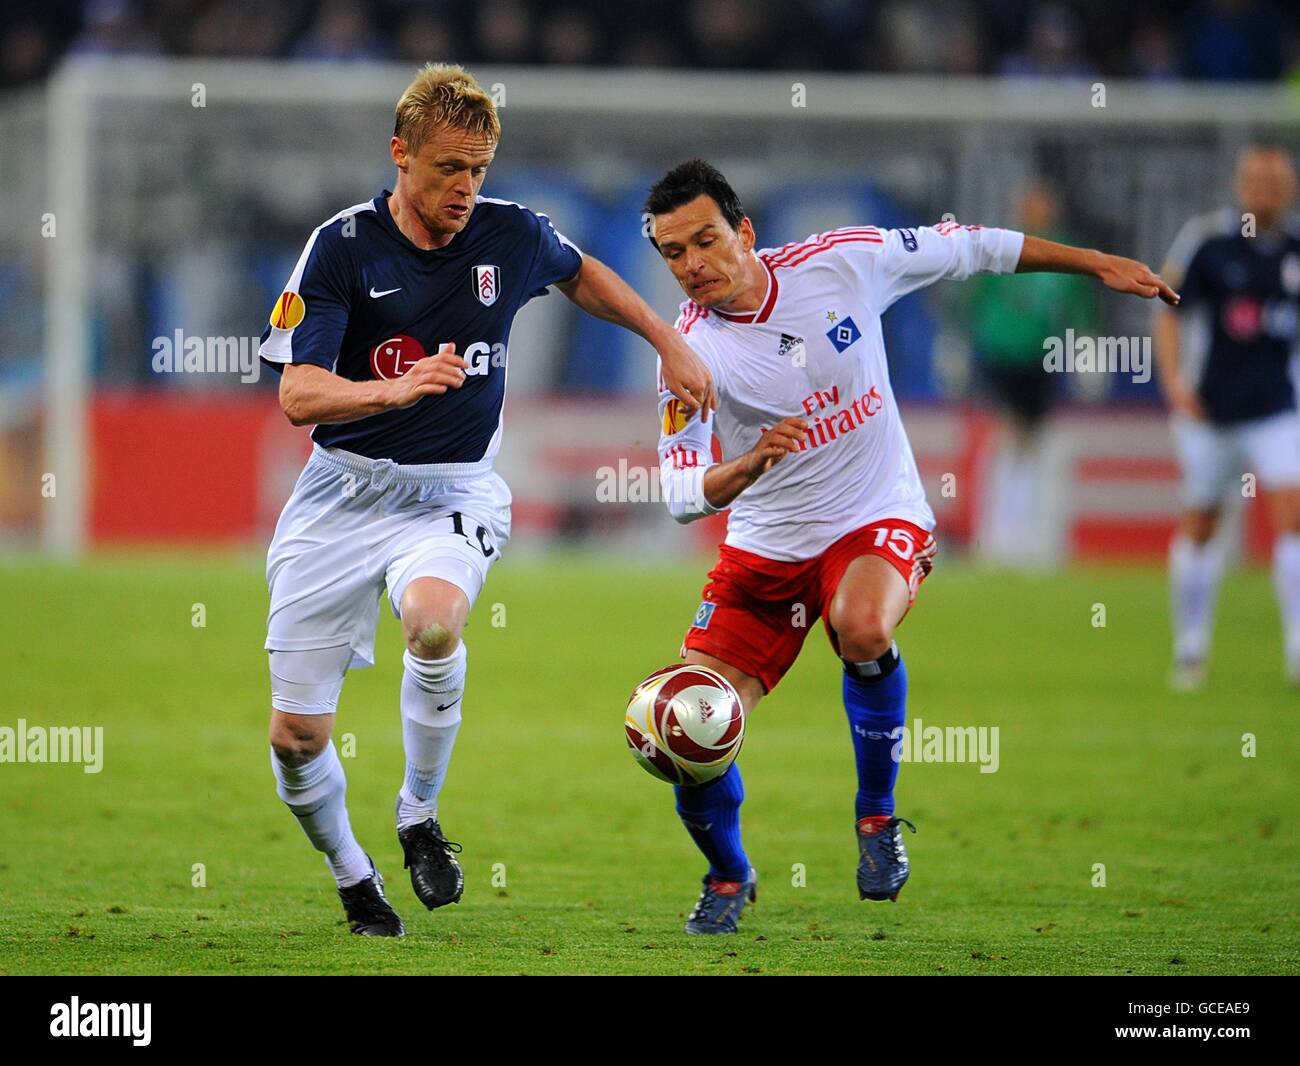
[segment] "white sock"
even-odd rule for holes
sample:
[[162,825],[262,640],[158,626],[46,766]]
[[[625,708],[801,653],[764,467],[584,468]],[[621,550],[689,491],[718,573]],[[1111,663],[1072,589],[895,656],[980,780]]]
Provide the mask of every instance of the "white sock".
[[461,703],[464,689],[467,655],[465,645],[462,641],[449,657],[435,660],[420,660],[408,650],[404,655],[405,667],[401,691],[401,711],[406,768],[403,785],[399,793],[396,816],[398,830],[437,816],[437,796],[446,775],[453,747],[461,722]]
[[271,763],[277,782],[277,793],[294,814],[314,847],[324,853],[328,866],[340,887],[349,887],[370,876],[372,865],[352,832],[346,805],[346,777],[334,745],[328,741],[322,753],[309,763],[299,767],[285,766],[271,748]]
[[1286,653],[1290,659],[1300,654],[1300,533],[1283,533],[1276,538],[1273,556],[1273,577],[1275,590],[1282,617]]
[[1222,570],[1222,555],[1212,543],[1199,546],[1179,532],[1171,543],[1169,555],[1175,658],[1180,661],[1204,659],[1208,655],[1216,597]]

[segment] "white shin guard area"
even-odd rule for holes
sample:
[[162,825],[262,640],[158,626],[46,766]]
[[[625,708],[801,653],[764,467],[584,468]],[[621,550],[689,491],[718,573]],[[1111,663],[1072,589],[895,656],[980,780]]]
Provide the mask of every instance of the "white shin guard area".
[[436,660],[419,659],[408,650],[404,655],[405,666],[401,692],[401,710],[406,769],[397,807],[397,823],[399,829],[437,815],[437,796],[446,775],[452,751],[461,720],[461,709],[466,673],[466,649],[463,641],[449,657]]

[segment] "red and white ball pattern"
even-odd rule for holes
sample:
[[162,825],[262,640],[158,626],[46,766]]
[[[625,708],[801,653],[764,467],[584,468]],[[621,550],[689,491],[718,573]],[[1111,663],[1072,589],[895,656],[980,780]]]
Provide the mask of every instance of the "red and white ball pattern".
[[724,774],[734,760],[744,739],[745,717],[741,701],[733,686],[717,672],[697,664],[670,666],[652,673],[638,685],[630,700],[625,718],[625,738],[634,757],[651,775],[674,784],[701,784]]

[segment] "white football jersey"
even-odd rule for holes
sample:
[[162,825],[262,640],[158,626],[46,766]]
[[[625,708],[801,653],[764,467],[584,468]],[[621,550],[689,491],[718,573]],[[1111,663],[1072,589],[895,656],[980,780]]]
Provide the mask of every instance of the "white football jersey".
[[710,433],[718,435],[724,462],[754,448],[762,433],[786,416],[802,415],[810,427],[804,448],[784,457],[731,503],[726,543],[775,560],[800,561],[816,557],[843,535],[879,519],[899,517],[931,531],[934,521],[890,385],[879,316],[899,298],[938,279],[963,279],[977,272],[1013,273],[1023,247],[1023,233],[943,222],[939,226],[886,230],[863,226],[832,230],[758,255],[767,275],[767,291],[758,312],[737,315],[684,302],[676,327],[714,374],[720,403],[709,424],[681,418],[680,405],[665,388],[659,396],[661,485],[673,516],[682,522],[717,512],[703,496],[703,473],[712,462]]

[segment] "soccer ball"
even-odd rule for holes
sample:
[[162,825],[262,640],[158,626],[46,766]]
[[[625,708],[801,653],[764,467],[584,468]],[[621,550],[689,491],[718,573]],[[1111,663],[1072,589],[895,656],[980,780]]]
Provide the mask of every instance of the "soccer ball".
[[637,686],[630,699],[625,718],[625,736],[634,759],[653,776],[673,784],[702,784],[723,775],[735,759],[744,738],[745,714],[739,697],[732,684],[714,670],[695,664],[670,666],[652,673]]

